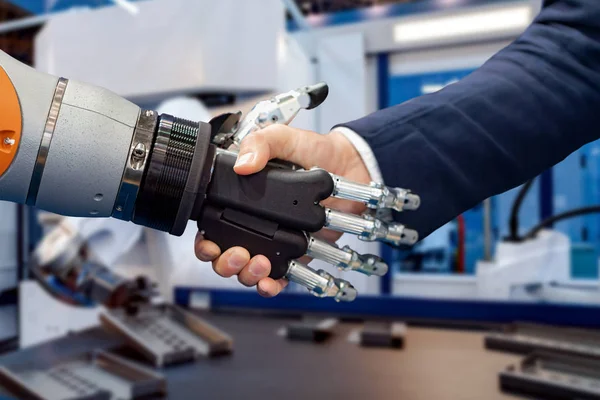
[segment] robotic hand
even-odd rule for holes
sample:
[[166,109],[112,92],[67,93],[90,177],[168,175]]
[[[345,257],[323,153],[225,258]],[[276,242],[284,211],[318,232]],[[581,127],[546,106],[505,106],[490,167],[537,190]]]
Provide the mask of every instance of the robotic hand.
[[[271,278],[295,281],[319,297],[332,297],[339,301],[352,301],[357,294],[350,283],[336,278],[323,271],[316,271],[296,260],[305,254],[325,261],[345,270],[354,270],[370,275],[384,275],[388,268],[380,258],[370,255],[359,255],[348,247],[341,249],[310,235],[324,228],[358,235],[362,240],[387,242],[395,245],[416,243],[418,236],[416,232],[381,216],[390,210],[402,211],[418,209],[420,198],[404,189],[386,187],[378,183],[367,185],[352,182],[321,169],[302,170],[286,162],[272,160],[262,172],[247,176],[239,176],[233,171],[239,143],[249,134],[270,124],[290,122],[301,109],[313,109],[325,100],[328,90],[325,84],[306,87],[280,95],[268,101],[258,103],[243,120],[239,114],[228,114],[215,118],[208,124],[194,122],[140,108],[109,91],[81,83],[36,72],[4,54],[0,53],[0,165],[0,199],[23,203],[63,215],[81,217],[112,217],[178,235],[182,235],[189,219],[194,220],[206,238],[214,242],[224,250],[236,246],[246,247],[251,255],[264,254],[272,264]],[[320,202],[331,196],[364,203],[371,212],[356,216],[321,207]]]

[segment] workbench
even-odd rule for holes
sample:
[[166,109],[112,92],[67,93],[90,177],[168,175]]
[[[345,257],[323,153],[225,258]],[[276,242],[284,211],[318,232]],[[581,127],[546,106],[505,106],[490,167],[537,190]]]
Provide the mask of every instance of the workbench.
[[[401,350],[390,349],[362,348],[348,341],[349,331],[360,325],[353,323],[343,323],[337,327],[335,336],[323,343],[291,342],[278,335],[277,331],[291,321],[281,318],[252,315],[202,315],[234,337],[234,352],[230,355],[162,369],[168,381],[169,399],[331,399],[474,400],[516,399],[498,390],[498,373],[508,365],[517,362],[521,357],[488,351],[484,349],[482,332],[409,327],[406,335],[405,348]],[[94,329],[0,357],[0,365],[8,365],[29,360],[51,361],[93,349],[108,349],[123,345],[120,339],[99,329]]]

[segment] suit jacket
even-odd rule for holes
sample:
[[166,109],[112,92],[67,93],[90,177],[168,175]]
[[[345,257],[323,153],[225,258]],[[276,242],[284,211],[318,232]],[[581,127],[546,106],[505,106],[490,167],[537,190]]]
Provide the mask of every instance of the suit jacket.
[[600,137],[600,0],[547,0],[535,21],[516,41],[501,51],[472,74],[434,94],[426,95],[342,125],[353,130],[366,140],[376,157],[386,185],[411,189],[421,196],[422,204],[418,211],[398,214],[396,219],[419,232],[421,238],[487,198],[513,188],[534,177],[563,159],[583,145]]

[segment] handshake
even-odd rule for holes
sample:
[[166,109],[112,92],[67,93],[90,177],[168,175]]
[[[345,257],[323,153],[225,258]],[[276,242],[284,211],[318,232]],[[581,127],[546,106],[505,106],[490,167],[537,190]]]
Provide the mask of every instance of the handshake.
[[324,135],[292,128],[287,125],[301,109],[311,109],[322,103],[327,95],[327,85],[320,84],[298,89],[257,104],[244,120],[239,121],[239,114],[231,114],[215,118],[211,123],[213,130],[213,142],[219,146],[205,206],[198,220],[199,231],[195,241],[195,253],[201,261],[211,261],[216,273],[224,277],[238,276],[238,281],[247,286],[257,286],[258,292],[265,297],[275,296],[291,281],[298,283],[318,297],[331,297],[338,301],[353,301],[357,292],[350,283],[334,277],[322,270],[316,271],[306,265],[312,259],[320,259],[344,270],[352,270],[369,275],[384,276],[389,269],[382,259],[373,255],[360,255],[348,247],[340,248],[333,243],[344,233],[354,234],[365,241],[380,241],[396,245],[417,243],[418,233],[391,220],[391,211],[416,210],[420,203],[419,197],[406,189],[390,188],[372,181],[363,159],[349,139],[342,133],[335,130]]

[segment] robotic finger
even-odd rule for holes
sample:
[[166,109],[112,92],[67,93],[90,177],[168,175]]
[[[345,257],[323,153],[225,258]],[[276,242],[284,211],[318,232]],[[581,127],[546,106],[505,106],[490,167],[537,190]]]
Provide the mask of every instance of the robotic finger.
[[369,276],[373,275],[378,276],[384,276],[388,271],[388,266],[380,257],[370,254],[364,255],[360,255],[348,246],[341,248],[334,244],[329,243],[311,236],[310,235],[308,247],[307,255],[313,258],[321,260],[329,263],[344,271],[356,271]]
[[418,232],[407,228],[401,224],[390,222],[385,222],[368,214],[360,216],[345,213],[330,209],[326,209],[326,214],[327,220],[325,226],[330,229],[342,232],[358,235],[359,239],[367,241],[382,241],[397,246],[404,244],[407,245],[412,245],[416,243],[418,239]]
[[406,210],[415,210],[419,208],[420,204],[420,198],[408,190],[399,188],[389,188],[379,183],[373,182],[367,185],[350,181],[337,175],[331,174],[334,181],[334,191],[332,196],[337,198],[355,201],[363,203],[371,209],[391,209],[400,212]]
[[327,85],[321,82],[311,86],[302,87],[276,96],[268,100],[262,101],[256,104],[244,119],[240,121],[241,113],[227,114],[218,117],[210,122],[213,127],[213,143],[222,148],[237,150],[242,140],[251,133],[274,124],[281,124],[288,125],[302,109],[310,110],[316,108],[325,101],[329,90]]
[[342,301],[349,302],[354,300],[357,296],[357,291],[350,283],[344,280],[336,278],[323,270],[316,271],[310,267],[297,261],[291,261],[289,265],[289,269],[285,277],[291,281],[299,284],[307,288],[309,292],[318,297],[331,297],[338,301]]

